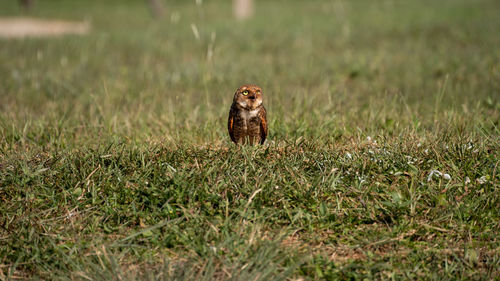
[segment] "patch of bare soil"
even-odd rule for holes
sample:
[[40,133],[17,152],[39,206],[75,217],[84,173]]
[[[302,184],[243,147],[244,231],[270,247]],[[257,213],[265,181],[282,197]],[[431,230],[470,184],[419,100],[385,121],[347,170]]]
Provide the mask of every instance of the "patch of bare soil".
[[59,36],[69,34],[87,34],[90,30],[90,22],[75,22],[59,20],[50,20],[30,18],[19,18],[0,18],[0,37],[7,38],[41,37],[48,37]]

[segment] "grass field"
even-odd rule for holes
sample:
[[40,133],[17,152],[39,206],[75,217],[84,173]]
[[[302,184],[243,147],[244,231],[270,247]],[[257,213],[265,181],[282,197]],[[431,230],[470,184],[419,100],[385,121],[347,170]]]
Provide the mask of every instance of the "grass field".
[[[256,18],[244,23],[232,20],[230,1],[167,1],[167,16],[159,20],[152,19],[143,1],[38,1],[28,16],[90,21],[93,29],[88,35],[52,38],[0,39],[0,279],[115,280],[322,280],[343,279],[500,280],[500,253],[500,4],[497,0],[258,1]],[[227,116],[235,88],[250,81],[263,87],[271,132],[266,145],[259,147],[237,147],[231,143],[226,130]],[[26,16],[13,1],[0,1],[0,16]]]

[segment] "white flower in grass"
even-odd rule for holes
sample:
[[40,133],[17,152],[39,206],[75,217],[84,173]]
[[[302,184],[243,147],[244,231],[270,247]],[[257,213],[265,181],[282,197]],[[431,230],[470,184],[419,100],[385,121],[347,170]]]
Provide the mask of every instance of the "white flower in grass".
[[360,185],[361,185],[367,181],[363,178],[364,177],[359,176],[358,175],[358,180]]
[[449,181],[450,179],[451,181],[451,176],[450,175],[445,173],[443,176],[444,179]]
[[411,165],[415,163],[415,162],[419,159],[415,158],[412,157],[408,155],[404,157],[408,160],[407,163],[409,165]]
[[485,184],[487,181],[487,177],[485,176],[483,176],[479,178],[478,177],[477,182],[480,184]]
[[435,176],[439,178],[440,177],[443,175],[440,171],[436,170],[431,170],[430,174],[428,176],[427,180],[429,183],[432,179],[434,175]]
[[352,155],[348,152],[347,151],[346,156],[347,158],[352,159]]
[[471,181],[469,177],[466,177],[465,180],[465,184],[470,184]]

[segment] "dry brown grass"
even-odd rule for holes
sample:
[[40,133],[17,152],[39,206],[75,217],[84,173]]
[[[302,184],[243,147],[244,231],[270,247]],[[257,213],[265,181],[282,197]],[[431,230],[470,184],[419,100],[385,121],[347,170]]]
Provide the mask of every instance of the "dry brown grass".
[[81,35],[86,34],[92,29],[89,21],[78,22],[59,20],[40,19],[23,17],[13,17],[11,18],[0,18],[0,37],[9,38],[41,37],[51,37],[72,34],[76,34]]

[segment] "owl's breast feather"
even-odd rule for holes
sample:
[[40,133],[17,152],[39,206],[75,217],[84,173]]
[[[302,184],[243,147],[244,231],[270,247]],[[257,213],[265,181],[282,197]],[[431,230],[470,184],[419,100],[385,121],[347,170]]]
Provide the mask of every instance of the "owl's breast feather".
[[245,109],[239,111],[238,118],[240,122],[238,122],[241,130],[246,134],[248,133],[247,131],[249,128],[251,121],[258,118],[259,110],[260,109],[249,110],[245,110]]
[[259,112],[259,109],[256,109],[252,110],[241,110],[240,113],[240,117],[245,120],[248,120],[257,116],[258,116]]

